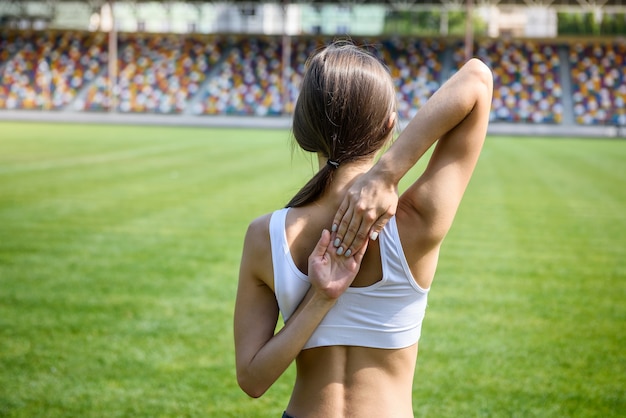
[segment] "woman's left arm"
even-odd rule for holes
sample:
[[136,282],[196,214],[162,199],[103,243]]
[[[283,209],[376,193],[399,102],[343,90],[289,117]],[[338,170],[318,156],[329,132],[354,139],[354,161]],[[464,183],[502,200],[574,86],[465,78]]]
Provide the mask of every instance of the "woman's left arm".
[[[404,208],[419,215],[424,224],[429,226],[435,241],[439,242],[447,232],[475,166],[487,132],[493,85],[493,77],[490,69],[478,59],[471,59],[438,90],[417,113],[395,142],[371,169],[354,183],[347,193],[333,221],[343,250],[352,250],[366,242],[369,233],[379,231],[402,203]],[[397,203],[397,184],[435,142],[436,147],[422,176],[405,191]]]
[[337,256],[331,244],[331,237],[329,231],[324,231],[309,259],[308,265],[311,287],[301,303],[282,329],[274,335],[279,313],[274,293],[267,283],[273,283],[273,278],[263,277],[264,272],[273,272],[270,266],[260,266],[263,260],[271,262],[271,252],[267,228],[259,222],[253,223],[246,236],[240,272],[234,319],[234,329],[237,377],[240,387],[250,396],[259,397],[270,387],[287,368],[300,352],[325,315],[334,305],[337,299],[353,281],[360,266],[365,249],[356,253],[353,257],[345,257]]

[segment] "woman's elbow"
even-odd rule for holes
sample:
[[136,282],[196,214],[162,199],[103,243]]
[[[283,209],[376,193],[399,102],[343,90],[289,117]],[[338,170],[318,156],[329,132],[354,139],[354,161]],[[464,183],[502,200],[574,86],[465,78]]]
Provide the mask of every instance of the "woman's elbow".
[[244,372],[237,372],[237,381],[240,388],[249,396],[253,398],[258,398],[262,396],[266,392],[268,388],[260,384]]
[[469,74],[473,81],[477,81],[483,84],[487,89],[490,95],[493,88],[493,74],[490,68],[484,62],[477,58],[471,58],[465,65]]

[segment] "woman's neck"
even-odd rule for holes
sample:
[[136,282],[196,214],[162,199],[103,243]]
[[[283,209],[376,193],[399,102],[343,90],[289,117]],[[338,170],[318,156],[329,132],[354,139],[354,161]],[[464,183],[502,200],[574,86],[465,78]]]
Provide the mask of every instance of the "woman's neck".
[[[347,190],[358,177],[368,171],[374,165],[374,158],[353,162],[341,164],[336,168],[333,168],[335,171],[332,181],[323,195],[318,199],[316,203],[330,206],[331,207],[339,206]],[[328,158],[318,154],[319,169],[323,168],[328,162]]]

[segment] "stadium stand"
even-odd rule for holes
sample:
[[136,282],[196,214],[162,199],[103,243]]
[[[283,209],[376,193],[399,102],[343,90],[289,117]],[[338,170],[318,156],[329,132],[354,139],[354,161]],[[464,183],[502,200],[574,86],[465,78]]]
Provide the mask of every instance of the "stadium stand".
[[101,33],[79,32],[3,32],[0,37],[0,108],[10,109],[60,109],[72,102],[81,88],[90,83],[106,64],[106,36]]
[[[218,38],[206,39],[191,36],[167,35],[122,34],[119,40],[118,66],[119,70],[118,83],[119,95],[118,104],[120,112],[138,112],[179,113],[185,110],[189,101],[199,90],[212,66],[221,59],[221,42]],[[108,71],[102,71],[87,92],[85,100],[75,105],[78,110],[108,110],[110,105],[107,93],[108,83]]]
[[[284,39],[278,36],[206,35],[170,35],[121,33],[118,39],[118,83],[116,111],[122,113],[271,116],[288,114],[293,110],[306,59],[315,49],[328,40],[321,37],[293,37],[285,50]],[[480,39],[475,42],[474,53],[492,67],[494,74],[494,96],[491,119],[496,122],[563,125],[569,111],[570,120],[579,125],[626,125],[626,41],[615,39],[608,40],[582,41]],[[72,31],[29,31],[1,30],[0,35],[0,109],[41,109],[98,112],[111,110],[108,86],[107,36],[103,33]],[[460,66],[464,59],[463,41],[388,37],[372,39],[353,39],[357,43],[367,46],[388,65],[396,83],[401,118],[410,118],[448,76]],[[289,65],[283,69],[283,55],[288,57]]]
[[401,118],[411,119],[416,112],[438,88],[441,81],[443,66],[442,56],[444,51],[445,45],[443,41],[433,40],[392,38],[382,40],[380,51],[380,57],[389,67],[397,88],[399,105],[398,112]]
[[[544,123],[561,123],[563,114],[563,106],[561,101],[562,91],[560,80],[560,61],[557,51],[558,45],[538,41],[520,40],[485,40],[474,45],[475,54],[487,63],[492,69],[494,76],[494,92],[492,116],[492,121]],[[464,60],[464,45],[459,42],[455,47],[453,59],[458,68]]]
[[247,37],[243,38],[231,38],[228,43],[229,48],[218,68],[207,84],[205,90],[202,94],[203,98],[194,110],[195,114],[221,114],[266,116],[271,115],[279,115],[283,113],[283,103],[282,96],[285,87],[281,84],[282,76],[282,49],[280,38],[272,37]]
[[586,125],[593,124],[603,124],[626,125],[626,43],[617,41],[604,43],[596,42],[578,42],[574,43],[570,49],[570,62],[573,85],[574,113],[577,123]]

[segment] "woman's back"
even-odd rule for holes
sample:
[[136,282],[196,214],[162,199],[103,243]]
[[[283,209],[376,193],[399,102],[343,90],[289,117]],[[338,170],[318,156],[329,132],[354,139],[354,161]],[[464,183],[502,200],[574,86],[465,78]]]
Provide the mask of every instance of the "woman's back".
[[303,350],[296,359],[297,369],[297,378],[287,410],[295,417],[412,417],[412,384],[417,354],[417,344],[406,348],[388,350],[354,346],[331,346]]
[[[297,379],[288,409],[296,417],[315,416],[326,417],[371,416],[412,417],[411,390],[417,351],[417,343],[412,341],[409,345],[401,348],[375,348],[359,345],[334,345],[303,349],[296,359],[297,367]],[[307,206],[289,209],[285,215],[284,238],[289,249],[288,255],[303,274],[307,274],[308,259],[313,249],[312,243],[318,238],[319,230],[325,227],[337,210],[333,202],[341,198],[342,194],[333,195],[332,190],[319,201]],[[389,246],[394,244],[388,242],[395,234],[391,233],[381,235],[380,239],[370,244],[363,258],[360,269],[350,287],[338,301],[341,306],[343,299],[358,301],[363,292],[380,285],[384,275],[397,274],[398,272],[384,272],[381,245]],[[367,331],[361,329],[353,338],[347,337],[347,342],[354,344],[375,345],[375,336],[369,341]],[[370,316],[383,307],[376,302],[376,297],[365,299],[367,312],[360,314]],[[405,224],[408,219],[400,214],[397,229],[415,232],[417,224]],[[422,298],[425,306],[426,289],[422,293],[414,292],[413,286],[407,285],[410,298],[416,301]],[[404,321],[421,328],[422,315],[411,310],[412,316]],[[383,316],[382,320],[388,323],[383,327],[383,332],[388,334],[393,330],[393,319]],[[402,278],[395,278],[400,284],[404,280],[414,280],[407,272],[401,271]],[[338,327],[332,322],[339,320],[331,312],[325,319],[331,326]],[[402,308],[397,297],[392,302],[395,309]],[[334,331],[334,335],[345,343],[341,331]],[[390,289],[380,288],[381,294],[389,293]],[[274,271],[267,276],[279,280]],[[397,228],[394,223],[388,224],[387,229]],[[324,329],[325,321],[317,329]],[[429,283],[432,278],[424,278]],[[389,257],[388,251],[383,255]],[[355,296],[349,299],[345,296]]]
[[[286,238],[292,258],[299,270],[306,274],[308,269],[308,259],[319,237],[319,232],[330,224],[338,206],[329,202],[337,200],[339,196],[328,196],[310,205],[304,207],[290,208],[288,212],[285,227]],[[374,242],[368,248],[363,258],[362,265],[350,287],[364,287],[372,285],[382,278],[382,267],[378,243]]]

